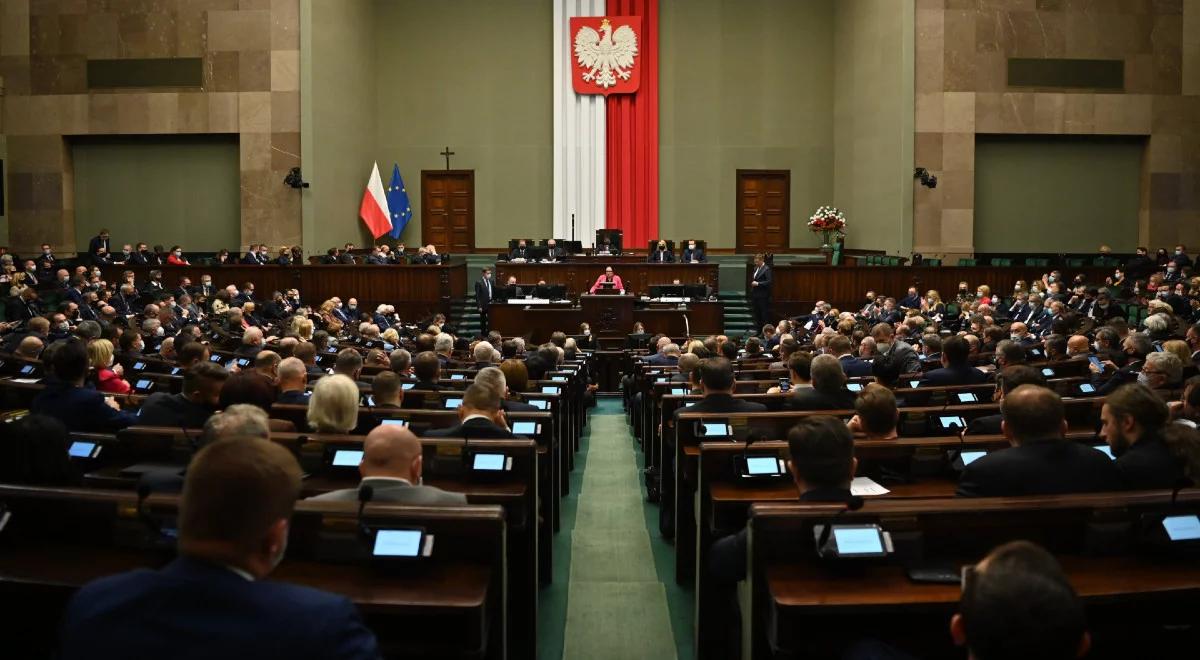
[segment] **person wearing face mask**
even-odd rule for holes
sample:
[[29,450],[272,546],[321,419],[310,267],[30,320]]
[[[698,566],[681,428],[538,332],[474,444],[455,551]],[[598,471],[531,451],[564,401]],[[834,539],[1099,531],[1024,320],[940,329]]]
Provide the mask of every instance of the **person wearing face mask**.
[[[1118,369],[1113,361],[1109,360],[1103,361],[1103,369],[1097,367],[1093,364],[1089,364],[1089,369],[1092,375],[1092,383],[1096,388],[1096,393],[1099,397],[1113,392],[1120,386],[1137,381],[1146,361],[1146,357],[1154,350],[1152,342],[1149,336],[1143,333],[1130,333],[1121,344],[1121,348],[1127,359],[1126,364]],[[1114,374],[1105,382],[1100,384],[1100,376],[1108,372]]]
[[1156,265],[1153,259],[1149,257],[1147,248],[1143,246],[1139,246],[1136,250],[1135,256],[1130,259],[1125,265],[1125,269],[1129,279],[1136,279],[1145,277],[1154,270]]
[[1175,265],[1176,269],[1182,271],[1182,269],[1192,266],[1192,261],[1186,253],[1186,246],[1181,244],[1175,246],[1173,255],[1171,258],[1170,263]]
[[1165,274],[1163,278],[1163,281],[1170,284],[1180,281],[1182,276],[1178,265],[1174,262],[1169,262],[1166,267]]
[[[187,470],[179,507],[178,558],[159,570],[140,569],[95,580],[76,593],[67,607],[60,656],[67,660],[76,658],[177,657],[181,643],[199,657],[324,657],[332,660],[378,658],[380,654],[374,634],[365,626],[353,602],[342,596],[281,581],[264,580],[282,560],[288,544],[290,520],[300,489],[302,472],[294,456],[284,447],[261,438],[239,435],[214,442],[197,453]],[[149,630],[174,630],[172,635],[152,634]]]
[[1027,295],[1023,293],[1018,293],[1008,311],[1009,318],[1015,322],[1028,323],[1032,309]]
[[647,260],[649,263],[673,263],[675,260],[674,255],[667,247],[667,243],[663,240],[659,240],[652,250]]
[[41,255],[36,258],[35,262],[37,266],[39,279],[46,281],[50,281],[57,266],[57,260],[53,253],[50,244],[42,244],[41,249]]
[[956,296],[956,303],[961,306],[975,301],[975,297],[971,295],[967,282],[960,282]]
[[696,240],[689,240],[683,253],[683,263],[702,263],[706,261],[706,256],[704,250],[697,246]]
[[1102,323],[1110,319],[1119,317],[1124,318],[1126,315],[1125,310],[1119,305],[1113,303],[1111,297],[1107,291],[1103,290],[1097,293],[1095,303],[1090,312],[1090,317]]
[[909,287],[907,291],[907,295],[897,302],[901,310],[906,311],[910,309],[921,309],[921,298],[918,289],[915,287]]

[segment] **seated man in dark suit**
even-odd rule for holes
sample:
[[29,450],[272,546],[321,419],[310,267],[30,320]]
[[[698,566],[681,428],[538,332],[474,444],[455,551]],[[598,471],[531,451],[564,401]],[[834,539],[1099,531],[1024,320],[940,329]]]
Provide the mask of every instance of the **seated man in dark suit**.
[[418,392],[422,391],[437,392],[443,388],[437,383],[440,377],[441,363],[437,354],[432,351],[425,351],[417,354],[413,361],[413,374],[416,378],[416,382],[409,392]]
[[143,569],[103,578],[83,587],[72,599],[65,613],[60,658],[77,658],[260,657],[372,659],[380,656],[373,633],[363,624],[353,603],[343,597],[283,582],[264,580],[282,559],[287,545],[289,522],[300,489],[301,471],[294,457],[284,447],[260,438],[233,437],[213,443],[200,451],[189,465],[179,510],[179,558],[159,570]]
[[465,392],[458,412],[460,423],[452,427],[428,430],[423,437],[465,438],[470,439],[509,439],[517,437],[509,429],[501,403],[501,398],[496,389],[477,383],[472,383]]
[[1003,414],[1002,431],[1013,446],[981,457],[965,467],[959,481],[957,492],[960,496],[991,497],[1107,491],[1117,489],[1120,482],[1116,467],[1111,459],[1087,445],[1063,439],[1067,429],[1062,400],[1053,390],[1033,385],[1023,385],[1005,396],[1000,406]]
[[[494,366],[490,366],[480,370],[475,376],[474,383],[493,389],[501,397],[501,406],[504,412],[536,412],[540,409],[524,401],[516,400],[513,396],[508,386],[506,374],[499,368]],[[517,369],[518,374],[525,366],[514,360],[515,365],[511,368]]]
[[951,386],[984,383],[988,381],[988,374],[970,365],[969,360],[969,346],[965,340],[957,336],[948,337],[942,344],[941,368],[928,371],[920,378],[923,386]]
[[307,370],[303,361],[295,357],[290,357],[282,360],[278,367],[277,388],[279,392],[277,402],[284,404],[307,404],[311,395],[307,390]]
[[851,351],[852,347],[849,337],[838,334],[829,338],[826,345],[831,355],[837,358],[841,364],[844,374],[848,377],[866,377],[873,375],[871,362],[862,359],[854,356]]
[[901,340],[895,338],[895,331],[889,323],[884,322],[874,325],[871,329],[871,336],[875,342],[878,356],[888,356],[900,365],[901,373],[919,373],[921,369],[919,358],[911,345]]
[[[803,502],[847,502],[851,500],[850,484],[857,469],[858,460],[854,457],[854,440],[846,425],[837,418],[821,415],[802,418],[787,434],[789,457],[787,467],[800,493],[799,500]],[[710,550],[708,571],[721,583],[729,584],[745,579],[747,547],[747,532],[744,527],[740,532],[716,541]]]
[[[762,412],[767,410],[763,404],[733,397],[733,390],[735,379],[734,370],[731,362],[724,358],[710,358],[701,361],[695,372],[699,377],[703,397],[700,401],[677,410],[677,412],[726,413]],[[674,441],[673,434],[667,434]]]
[[706,261],[706,257],[703,249],[698,247],[694,240],[689,240],[683,252],[682,263],[702,263]]
[[44,390],[35,397],[30,408],[33,413],[50,416],[60,421],[72,432],[89,432],[112,433],[129,426],[137,420],[134,414],[121,410],[116,401],[89,386],[84,386],[89,370],[89,361],[85,342],[76,338],[53,343],[44,355],[53,378],[49,379]]
[[[1046,387],[1046,379],[1037,369],[1024,365],[1017,365],[1007,368],[998,374],[993,400],[1001,402],[1006,395],[1022,385],[1036,385],[1042,387]],[[1002,432],[1001,425],[1003,418],[1003,414],[994,414],[975,418],[969,422],[967,428],[964,433],[970,435],[997,435]]]
[[790,399],[783,406],[790,410],[845,410],[854,408],[855,395],[845,387],[846,379],[839,360],[831,355],[824,354],[813,357],[810,368],[812,388],[797,388]]
[[394,425],[380,425],[371,430],[367,435],[363,445],[363,458],[358,469],[362,478],[358,487],[328,492],[310,499],[332,501],[359,501],[361,490],[371,488],[368,501],[428,506],[433,505],[466,505],[468,500],[464,494],[445,491],[438,488],[421,484],[423,463],[422,446],[417,437],[407,428]]
[[142,405],[135,425],[193,428],[202,428],[219,404],[221,391],[230,374],[220,366],[210,362],[202,362],[194,365],[184,373],[182,392],[178,394],[159,392],[150,395]]
[[510,251],[509,256],[509,260],[518,259],[529,259],[530,253],[526,241],[521,238],[515,248]]
[[1148,387],[1137,383],[1122,386],[1106,398],[1101,415],[1102,424],[1101,435],[1108,444],[1116,458],[1115,463],[1123,488],[1135,490],[1174,489],[1185,477],[1185,459],[1178,455],[1163,436],[1170,416],[1166,403]]

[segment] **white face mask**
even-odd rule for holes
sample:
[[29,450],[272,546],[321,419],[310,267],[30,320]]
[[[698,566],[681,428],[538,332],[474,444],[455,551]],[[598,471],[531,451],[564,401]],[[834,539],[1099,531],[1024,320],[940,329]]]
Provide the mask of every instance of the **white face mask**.
[[157,337],[161,337],[165,335],[165,329],[161,326],[159,326],[155,331],[155,336]]
[[1150,379],[1148,375],[1143,372],[1139,372],[1137,378],[1137,382],[1143,386],[1150,387]]

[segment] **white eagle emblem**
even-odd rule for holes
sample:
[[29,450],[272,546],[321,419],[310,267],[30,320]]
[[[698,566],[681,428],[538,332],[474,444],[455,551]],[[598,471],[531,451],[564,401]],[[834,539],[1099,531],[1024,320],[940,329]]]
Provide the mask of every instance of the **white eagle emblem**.
[[601,23],[600,30],[602,35],[592,28],[587,26],[581,27],[575,35],[574,50],[579,65],[590,70],[582,75],[582,79],[587,82],[593,82],[600,87],[606,89],[617,84],[617,76],[624,80],[629,80],[635,57],[638,53],[637,36],[634,30],[628,25],[622,25],[613,31],[609,21],[606,17]]

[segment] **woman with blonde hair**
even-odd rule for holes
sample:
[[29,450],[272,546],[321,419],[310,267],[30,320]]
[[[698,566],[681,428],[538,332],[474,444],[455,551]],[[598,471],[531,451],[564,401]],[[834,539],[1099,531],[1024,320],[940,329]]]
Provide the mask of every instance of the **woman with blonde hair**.
[[1192,363],[1191,350],[1185,340],[1174,339],[1163,342],[1162,347],[1163,351],[1173,353],[1178,356],[1184,365],[1188,365]]
[[390,327],[383,331],[381,337],[385,342],[394,346],[399,346],[400,342],[400,336],[395,328]]
[[123,379],[123,368],[118,364],[114,364],[114,346],[108,339],[96,339],[87,344],[87,351],[90,367],[95,370],[96,386],[97,390],[108,393],[119,394],[128,394],[132,389],[129,383]]
[[308,404],[307,421],[314,431],[321,433],[348,433],[356,427],[358,422],[357,416],[360,392],[356,383],[347,376],[338,374],[321,377],[314,387]]
[[921,310],[929,318],[945,316],[946,307],[939,295],[938,291],[930,289],[927,293],[921,304]]

